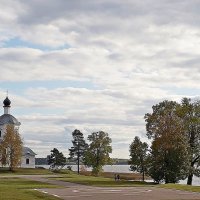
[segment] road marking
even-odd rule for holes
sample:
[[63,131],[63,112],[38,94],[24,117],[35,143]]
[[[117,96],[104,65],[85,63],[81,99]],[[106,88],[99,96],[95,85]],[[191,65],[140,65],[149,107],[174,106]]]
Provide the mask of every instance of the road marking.
[[61,197],[55,194],[51,194],[56,197]]
[[41,192],[47,194],[49,192],[43,191]]
[[73,190],[74,193],[80,192],[77,190]]
[[113,190],[109,190],[107,191],[114,192],[121,192],[123,190],[117,190],[111,189]]
[[150,192],[153,190],[143,190],[139,191],[129,191],[129,193],[127,194],[123,194],[121,195],[125,196],[138,195],[145,192]]
[[75,196],[69,195],[71,196],[63,196],[61,197],[69,198],[73,198],[86,197],[92,197],[92,195],[79,195]]

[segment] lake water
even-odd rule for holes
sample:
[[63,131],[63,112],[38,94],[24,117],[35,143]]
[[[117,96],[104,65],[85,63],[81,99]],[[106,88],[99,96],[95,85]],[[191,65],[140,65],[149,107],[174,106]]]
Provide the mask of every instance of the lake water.
[[[109,172],[124,173],[131,173],[130,168],[130,166],[128,165],[105,165],[103,168],[104,172]],[[200,186],[200,178],[198,177],[194,177],[193,180],[193,185]],[[49,168],[49,165],[36,165],[36,167],[43,167],[47,169]],[[72,171],[77,171],[77,165],[69,165],[72,166]],[[87,171],[91,171],[91,168],[85,168],[85,166],[80,166],[80,169],[83,168],[87,170]],[[186,184],[187,180],[182,180],[181,179],[180,184]],[[67,167],[66,165],[65,169]]]

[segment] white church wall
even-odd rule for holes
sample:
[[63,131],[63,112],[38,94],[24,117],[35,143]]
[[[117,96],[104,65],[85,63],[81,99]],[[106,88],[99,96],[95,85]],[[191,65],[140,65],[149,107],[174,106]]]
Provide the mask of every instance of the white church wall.
[[21,167],[24,168],[35,168],[35,156],[28,155],[24,155],[23,157],[22,155],[21,163]]

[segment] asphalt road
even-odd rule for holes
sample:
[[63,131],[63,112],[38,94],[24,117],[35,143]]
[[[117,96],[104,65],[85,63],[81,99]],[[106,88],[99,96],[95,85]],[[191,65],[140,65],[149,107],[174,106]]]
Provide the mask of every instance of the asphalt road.
[[54,196],[59,197],[62,199],[69,200],[69,199],[88,200],[191,200],[196,199],[200,200],[200,193],[196,193],[173,190],[149,187],[130,187],[110,188],[84,187],[80,186],[74,187],[75,186],[67,188],[61,189],[43,189],[38,191],[42,191],[41,192],[50,194]]
[[61,186],[65,188],[61,188],[35,189],[38,191],[58,197],[65,200],[77,199],[78,200],[134,200],[200,200],[200,193],[183,191],[153,187],[109,187],[111,188],[103,187],[94,187],[71,183],[62,181],[54,180],[50,180],[45,177],[47,176],[42,176],[38,175],[30,176],[24,175],[26,176],[18,176],[20,177],[29,179],[37,181],[44,182]]

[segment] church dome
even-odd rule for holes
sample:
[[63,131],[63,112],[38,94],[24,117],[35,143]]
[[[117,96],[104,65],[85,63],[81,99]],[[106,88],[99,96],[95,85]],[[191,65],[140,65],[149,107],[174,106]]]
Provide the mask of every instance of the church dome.
[[8,124],[12,124],[16,126],[20,126],[21,124],[15,117],[9,114],[2,114],[4,115],[0,116],[0,126],[3,125]]
[[11,103],[11,102],[7,96],[6,98],[3,102],[3,103],[5,107],[9,107]]

